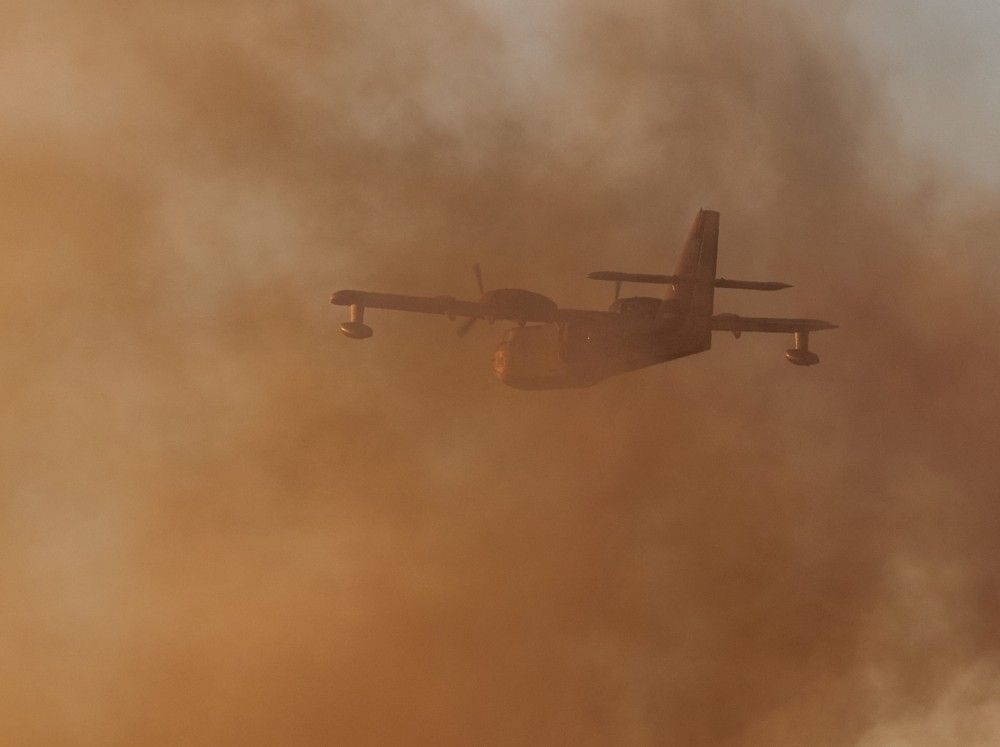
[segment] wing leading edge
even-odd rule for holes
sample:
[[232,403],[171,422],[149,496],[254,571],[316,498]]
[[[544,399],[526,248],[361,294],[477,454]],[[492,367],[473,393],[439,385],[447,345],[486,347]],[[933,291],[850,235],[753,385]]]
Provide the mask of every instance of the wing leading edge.
[[350,290],[338,291],[331,296],[331,303],[336,305],[443,315],[450,318],[463,317],[493,320],[539,323],[563,322],[584,319],[606,319],[618,317],[611,312],[592,310],[560,309],[552,302],[546,303],[539,300],[545,298],[531,292],[502,289],[485,294],[485,301],[467,301],[448,296],[429,297]]
[[438,314],[454,317],[460,316],[471,317],[478,316],[484,313],[483,304],[476,302],[463,301],[447,296],[428,297],[352,290],[342,290],[332,294],[331,303],[335,305],[348,306],[358,305],[367,308],[372,308],[423,313]]
[[822,320],[808,319],[745,317],[734,314],[722,314],[711,317],[711,327],[712,331],[728,331],[736,333],[748,332],[783,333],[811,332],[838,328],[837,325]]
[[809,338],[811,332],[837,328],[837,325],[821,320],[809,319],[742,317],[732,313],[712,316],[710,329],[714,331],[731,331],[737,339],[743,332],[792,333],[794,342],[793,347],[785,351],[785,358],[791,363],[798,366],[811,366],[819,363],[819,357],[809,349]]

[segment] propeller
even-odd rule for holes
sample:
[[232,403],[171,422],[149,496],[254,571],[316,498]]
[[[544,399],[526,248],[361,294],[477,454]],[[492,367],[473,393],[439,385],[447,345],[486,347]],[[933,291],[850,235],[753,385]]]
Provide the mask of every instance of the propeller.
[[481,295],[484,296],[486,292],[484,286],[481,269],[479,263],[475,263],[473,267],[473,271],[476,282]]
[[[473,267],[473,273],[481,298],[485,296],[486,291],[484,286],[480,264],[476,263]],[[478,320],[478,317],[469,317],[457,330],[457,334],[459,338],[463,338],[471,329]]]
[[478,317],[469,317],[457,330],[457,334],[459,338],[464,337],[478,320]]

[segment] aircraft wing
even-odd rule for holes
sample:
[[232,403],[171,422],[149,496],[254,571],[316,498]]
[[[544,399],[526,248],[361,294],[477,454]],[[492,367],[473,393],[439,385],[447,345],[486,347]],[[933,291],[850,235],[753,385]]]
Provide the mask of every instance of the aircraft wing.
[[[443,315],[452,318],[459,317],[541,323],[571,321],[589,319],[595,320],[617,317],[610,312],[585,310],[558,309],[555,303],[537,294],[519,291],[511,292],[524,295],[494,295],[496,301],[467,301],[448,296],[415,296],[352,290],[342,290],[332,294],[331,301],[334,305],[357,306],[366,309],[382,309]],[[505,290],[493,294],[505,294]]]
[[372,308],[445,315],[452,317],[473,317],[486,316],[487,308],[483,303],[458,300],[448,296],[429,297],[350,290],[342,290],[333,294],[330,302],[336,305],[360,305],[366,308]]
[[783,333],[810,332],[837,328],[837,325],[822,320],[807,319],[744,317],[734,314],[720,314],[712,317],[711,326],[712,331],[730,331],[735,333],[750,332]]

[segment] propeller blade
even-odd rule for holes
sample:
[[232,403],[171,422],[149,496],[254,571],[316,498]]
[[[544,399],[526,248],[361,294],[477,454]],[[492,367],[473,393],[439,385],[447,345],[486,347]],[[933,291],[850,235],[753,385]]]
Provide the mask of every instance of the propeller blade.
[[478,317],[469,317],[457,330],[457,334],[459,338],[464,337],[478,320]]
[[486,294],[485,292],[480,265],[477,262],[473,267],[473,271],[476,282],[481,296]]

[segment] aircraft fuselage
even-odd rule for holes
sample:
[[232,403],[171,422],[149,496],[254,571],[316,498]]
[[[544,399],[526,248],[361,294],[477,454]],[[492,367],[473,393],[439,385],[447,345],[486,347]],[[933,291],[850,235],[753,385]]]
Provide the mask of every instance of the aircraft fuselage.
[[507,385],[521,389],[549,389],[586,387],[612,376],[710,349],[710,331],[694,328],[683,316],[658,316],[664,302],[657,298],[620,299],[612,308],[618,317],[612,322],[590,320],[561,324],[530,325],[508,329],[494,354],[493,369],[497,378]]

